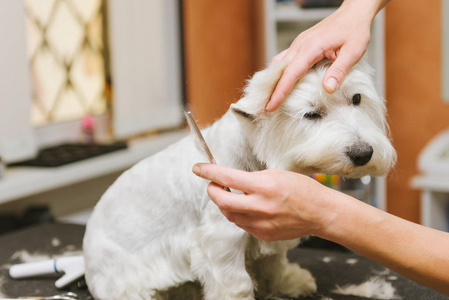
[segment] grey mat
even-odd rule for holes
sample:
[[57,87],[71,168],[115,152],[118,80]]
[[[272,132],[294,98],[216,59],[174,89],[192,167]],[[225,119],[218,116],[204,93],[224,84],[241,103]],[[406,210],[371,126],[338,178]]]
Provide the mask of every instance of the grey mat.
[[[406,300],[443,300],[449,298],[434,291],[417,284],[399,275],[372,261],[353,253],[344,253],[339,251],[309,248],[293,249],[289,254],[289,260],[297,262],[303,267],[311,271],[317,281],[318,287],[318,293],[310,297],[299,299],[307,299],[320,300],[326,297],[334,300],[349,299],[366,299],[361,297],[337,295],[331,292],[337,285],[354,284],[359,284],[374,276],[380,276],[386,278],[396,289],[399,296]],[[0,236],[0,292],[9,297],[26,296],[46,296],[68,291],[76,292],[83,299],[91,299],[87,290],[75,287],[62,291],[55,289],[54,284],[57,277],[35,278],[23,280],[16,280],[9,278],[7,264],[15,263],[9,259],[18,250],[26,250],[30,253],[38,252],[51,255],[61,253],[69,249],[81,249],[84,226],[54,223],[41,225]],[[170,293],[170,300],[184,300],[201,298],[200,293],[194,284],[189,284]],[[55,238],[60,242],[59,246],[53,242]]]

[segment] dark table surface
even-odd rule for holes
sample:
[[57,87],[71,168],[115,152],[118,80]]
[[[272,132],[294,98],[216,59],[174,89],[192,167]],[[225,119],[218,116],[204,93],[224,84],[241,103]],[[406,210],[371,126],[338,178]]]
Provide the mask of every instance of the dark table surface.
[[[351,252],[344,252],[340,251],[307,247],[302,247],[290,251],[288,259],[299,263],[302,267],[311,271],[317,282],[318,288],[317,294],[310,297],[298,299],[311,299],[315,300],[330,299],[334,300],[349,299],[367,299],[362,297],[339,295],[332,293],[337,285],[360,284],[374,276],[378,276],[384,278],[391,283],[400,297],[407,300],[438,300],[449,299],[448,297],[417,284],[397,274],[374,262]],[[48,296],[70,291],[77,293],[81,299],[92,299],[85,287],[74,286],[62,291],[55,288],[54,283],[57,277],[51,276],[18,280],[14,280],[8,276],[9,265],[20,262],[11,258],[18,250],[25,250],[31,254],[39,253],[52,256],[70,251],[81,250],[82,240],[85,228],[84,226],[68,224],[51,223],[28,228],[0,236],[0,295],[7,297],[30,296]],[[179,289],[170,294],[170,299],[191,299],[191,295],[198,295],[200,293]]]

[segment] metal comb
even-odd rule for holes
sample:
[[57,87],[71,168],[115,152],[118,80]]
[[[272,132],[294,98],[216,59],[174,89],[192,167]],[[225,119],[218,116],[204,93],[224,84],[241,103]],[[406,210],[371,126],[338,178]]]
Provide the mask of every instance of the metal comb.
[[[190,127],[196,134],[204,149],[208,156],[209,160],[211,164],[216,164],[216,162],[201,132],[194,118],[192,113],[189,111],[184,111],[187,120]],[[223,187],[223,189],[229,192],[231,190],[227,187]]]

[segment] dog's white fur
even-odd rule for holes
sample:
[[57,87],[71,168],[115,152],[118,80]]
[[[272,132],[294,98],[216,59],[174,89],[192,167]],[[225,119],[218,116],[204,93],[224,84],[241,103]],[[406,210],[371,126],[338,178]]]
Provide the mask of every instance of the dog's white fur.
[[[96,299],[158,299],[158,292],[188,281],[198,281],[203,285],[204,299],[254,299],[254,290],[261,297],[306,295],[316,291],[315,280],[308,271],[288,262],[286,256],[286,251],[298,245],[300,239],[277,242],[267,242],[256,239],[227,220],[208,197],[206,190],[208,182],[194,175],[191,170],[196,162],[207,161],[207,157],[195,146],[195,138],[191,135],[162,151],[142,161],[123,174],[106,192],[98,203],[88,224],[84,240],[84,252],[86,263],[86,277],[90,292]],[[218,164],[249,171],[276,168],[291,170],[302,173],[319,172],[353,177],[367,174],[384,175],[396,161],[396,154],[388,138],[384,101],[376,92],[372,80],[372,70],[364,60],[353,67],[339,89],[332,96],[323,90],[321,82],[330,61],[323,61],[318,64],[299,82],[280,108],[274,112],[261,114],[285,66],[285,62],[279,62],[258,73],[250,80],[243,97],[218,121],[202,132]],[[365,149],[368,144],[374,149],[371,159],[364,165],[356,166],[347,154],[355,147],[357,153]],[[361,103],[353,105],[352,98],[356,94],[361,94]]]

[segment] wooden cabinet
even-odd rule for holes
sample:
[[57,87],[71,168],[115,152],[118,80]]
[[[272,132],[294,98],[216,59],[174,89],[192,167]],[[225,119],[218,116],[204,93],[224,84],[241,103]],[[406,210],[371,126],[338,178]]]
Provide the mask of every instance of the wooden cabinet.
[[233,0],[223,1],[187,0],[182,2],[183,8],[184,58],[185,76],[184,80],[186,100],[188,106],[193,112],[200,126],[204,126],[210,124],[226,112],[230,104],[239,99],[246,81],[253,73],[264,66],[265,60],[263,21],[263,1],[257,0]]

